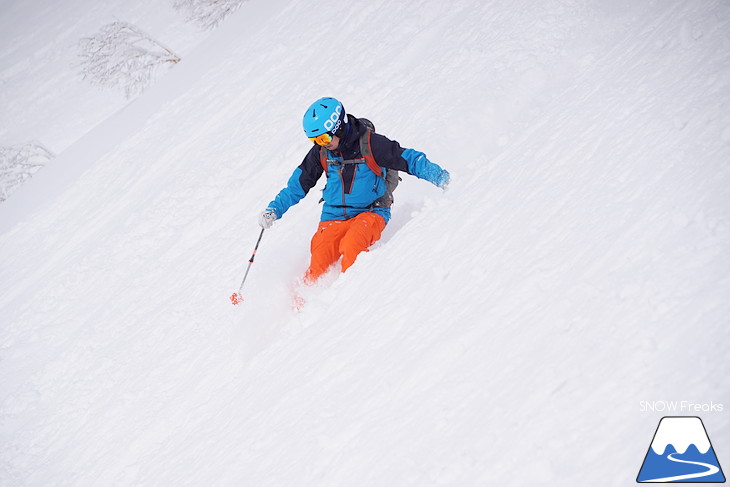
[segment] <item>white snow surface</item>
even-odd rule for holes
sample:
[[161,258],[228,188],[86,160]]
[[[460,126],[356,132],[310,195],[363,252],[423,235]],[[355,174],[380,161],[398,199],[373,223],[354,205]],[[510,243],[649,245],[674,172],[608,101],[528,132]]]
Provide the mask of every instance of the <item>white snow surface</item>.
[[[547,0],[348,2],[249,1],[213,32],[202,34],[184,25],[166,2],[7,2],[0,3],[0,144],[45,138],[59,155],[0,207],[0,486],[231,486],[616,485],[633,483],[661,413],[640,413],[639,400],[686,399],[730,405],[729,336],[730,284],[730,4],[722,0],[662,1]],[[291,309],[292,295],[308,262],[308,245],[320,212],[317,189],[265,233],[238,307],[230,304],[258,235],[257,215],[277,193],[310,146],[299,126],[304,109],[319,96],[338,96],[350,113],[374,120],[378,131],[426,154],[453,174],[447,193],[407,175],[397,191],[393,218],[380,241],[347,272],[306,291],[307,304],[299,314]],[[75,40],[116,19],[137,23],[181,54],[182,63],[161,73],[147,91],[129,103],[118,93],[93,93],[60,58],[71,57]],[[730,453],[729,420],[727,412],[702,415],[721,463]]]

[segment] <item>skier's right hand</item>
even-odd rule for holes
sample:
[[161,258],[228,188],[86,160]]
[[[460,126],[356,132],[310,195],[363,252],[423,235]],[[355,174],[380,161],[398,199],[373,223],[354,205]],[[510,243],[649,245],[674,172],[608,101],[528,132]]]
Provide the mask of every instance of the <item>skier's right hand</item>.
[[261,227],[265,229],[270,229],[277,217],[276,212],[269,210],[264,210],[259,216],[258,222]]

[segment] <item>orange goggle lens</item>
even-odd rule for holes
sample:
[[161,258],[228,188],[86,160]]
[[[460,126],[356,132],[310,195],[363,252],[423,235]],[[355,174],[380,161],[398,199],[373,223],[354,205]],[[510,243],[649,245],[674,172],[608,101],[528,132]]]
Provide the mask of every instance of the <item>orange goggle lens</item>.
[[316,144],[321,146],[325,146],[329,144],[333,139],[332,140],[332,135],[329,133],[324,133],[314,137],[309,137],[309,140]]

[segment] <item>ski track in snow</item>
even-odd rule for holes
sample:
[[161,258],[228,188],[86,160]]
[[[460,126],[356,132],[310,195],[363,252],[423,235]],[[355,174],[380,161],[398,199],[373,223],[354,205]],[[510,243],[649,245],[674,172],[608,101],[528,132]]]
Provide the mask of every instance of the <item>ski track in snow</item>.
[[[647,417],[636,414],[638,400],[669,396],[730,402],[726,355],[730,258],[730,165],[730,9],[723,1],[645,3],[584,1],[516,2],[375,2],[355,7],[328,0],[315,7],[295,2],[251,0],[129,106],[106,120],[77,120],[77,139],[0,208],[0,485],[585,485],[585,479],[634,478],[646,440]],[[307,264],[309,240],[320,211],[317,189],[265,233],[243,293],[246,302],[233,308],[227,298],[240,282],[257,235],[256,215],[283,185],[308,148],[298,123],[304,106],[321,95],[339,96],[351,113],[372,119],[380,131],[426,153],[453,174],[447,193],[406,175],[397,192],[393,219],[380,242],[347,273],[305,291],[307,302],[301,313],[291,311],[291,295]],[[711,418],[719,452],[729,423],[719,415]],[[321,28],[323,11],[338,20],[334,30]],[[327,56],[344,45],[350,54]],[[80,124],[99,125],[85,135]]]

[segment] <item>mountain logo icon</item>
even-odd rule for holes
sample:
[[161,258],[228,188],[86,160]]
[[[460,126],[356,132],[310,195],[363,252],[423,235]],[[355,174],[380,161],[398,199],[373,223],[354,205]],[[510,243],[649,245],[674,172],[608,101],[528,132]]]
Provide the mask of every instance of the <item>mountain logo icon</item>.
[[668,417],[661,418],[637,478],[637,483],[668,483],[672,482],[713,483],[724,483],[726,480],[715,453],[703,423],[699,417]]

